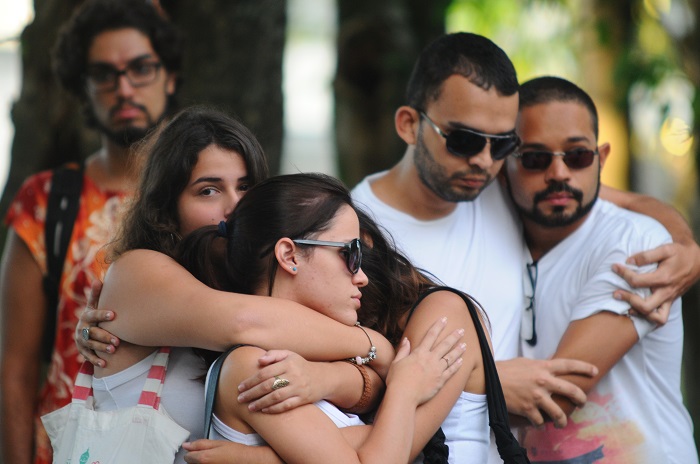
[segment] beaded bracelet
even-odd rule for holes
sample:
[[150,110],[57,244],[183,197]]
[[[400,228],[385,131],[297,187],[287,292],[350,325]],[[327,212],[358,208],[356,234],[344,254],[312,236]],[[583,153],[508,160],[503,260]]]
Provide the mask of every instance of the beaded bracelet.
[[376,359],[377,356],[376,351],[376,347],[374,346],[370,337],[366,330],[361,326],[359,322],[355,322],[355,326],[359,328],[364,332],[368,339],[370,343],[370,349],[368,353],[367,357],[358,356],[354,358],[349,358],[348,361],[358,365],[368,364],[372,361]]
[[357,413],[359,414],[364,413],[371,400],[372,392],[372,383],[365,367],[361,365],[354,363],[349,360],[344,360],[358,369],[362,376],[363,380],[363,389],[361,397],[356,404],[349,408],[345,409],[348,413]]

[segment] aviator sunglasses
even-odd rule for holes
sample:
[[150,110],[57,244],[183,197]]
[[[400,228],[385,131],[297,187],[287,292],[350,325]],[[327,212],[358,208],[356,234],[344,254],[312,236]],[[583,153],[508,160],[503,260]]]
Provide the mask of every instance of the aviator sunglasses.
[[536,151],[525,151],[512,154],[513,156],[520,159],[524,169],[534,171],[542,171],[547,169],[550,165],[554,156],[561,156],[566,166],[571,169],[577,170],[589,167],[598,153],[597,149],[593,150],[585,148],[576,148],[562,152]]
[[490,150],[491,156],[494,161],[502,160],[512,153],[520,144],[520,139],[514,132],[501,135],[488,134],[465,128],[453,129],[447,134],[442,131],[423,111],[419,111],[420,116],[425,118],[437,134],[446,139],[446,146],[448,151],[455,156],[465,158],[470,158],[480,153],[486,145],[487,141],[490,143]]
[[352,274],[357,274],[360,270],[362,259],[362,248],[360,239],[356,238],[347,243],[330,241],[311,240],[303,239],[293,240],[293,242],[301,245],[320,246],[337,247],[341,248],[340,252],[343,254],[347,268]]

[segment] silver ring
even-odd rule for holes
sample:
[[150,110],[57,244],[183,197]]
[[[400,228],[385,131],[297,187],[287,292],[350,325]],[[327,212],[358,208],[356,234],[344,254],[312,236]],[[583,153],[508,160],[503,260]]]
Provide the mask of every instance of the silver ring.
[[291,383],[286,379],[282,378],[275,376],[275,380],[272,385],[272,390],[276,390],[287,386]]
[[448,359],[445,357],[440,358],[446,362],[446,369],[449,368],[450,364]]
[[90,339],[90,327],[86,327],[81,330],[81,334],[84,341],[88,342]]

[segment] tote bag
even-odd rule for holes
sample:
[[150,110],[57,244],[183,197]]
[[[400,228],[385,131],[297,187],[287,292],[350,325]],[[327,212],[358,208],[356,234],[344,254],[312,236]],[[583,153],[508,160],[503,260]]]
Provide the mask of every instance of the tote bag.
[[160,407],[160,399],[165,376],[170,348],[161,348],[155,357],[137,405],[128,408],[109,411],[95,411],[92,390],[93,365],[85,361],[76,379],[71,403],[41,418],[51,442],[54,454],[53,464],[120,464],[129,463],[172,464],[179,447],[189,437],[189,432],[174,421]]

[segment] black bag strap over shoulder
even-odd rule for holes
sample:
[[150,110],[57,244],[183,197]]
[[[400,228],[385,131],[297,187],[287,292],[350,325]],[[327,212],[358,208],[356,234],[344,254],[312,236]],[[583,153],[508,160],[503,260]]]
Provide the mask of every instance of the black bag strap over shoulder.
[[54,169],[46,208],[45,235],[47,273],[44,277],[43,284],[48,302],[42,341],[42,359],[47,362],[51,360],[55,338],[56,325],[58,313],[59,287],[70,240],[80,204],[80,199],[83,183],[83,163],[79,165],[64,165],[58,168]]
[[439,291],[449,291],[460,296],[467,306],[476,330],[480,345],[484,367],[489,424],[494,434],[499,454],[505,464],[530,464],[525,448],[521,447],[517,440],[513,435],[510,428],[507,407],[493,357],[473,298],[463,292],[450,287],[439,286],[430,289],[422,294],[409,313],[409,318],[417,305],[426,297],[432,293]]
[[205,407],[204,438],[208,438],[210,431],[215,397],[218,386],[219,379],[222,366],[225,360],[231,352],[238,348],[247,345],[237,344],[232,347],[226,352],[221,354],[212,365],[208,378],[206,391],[205,392]]

